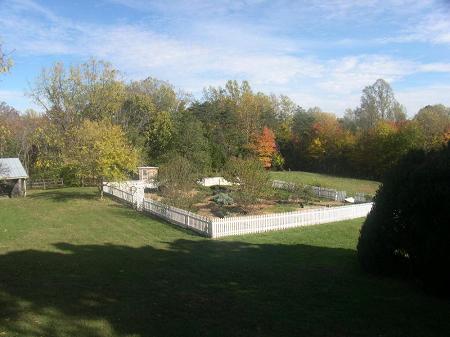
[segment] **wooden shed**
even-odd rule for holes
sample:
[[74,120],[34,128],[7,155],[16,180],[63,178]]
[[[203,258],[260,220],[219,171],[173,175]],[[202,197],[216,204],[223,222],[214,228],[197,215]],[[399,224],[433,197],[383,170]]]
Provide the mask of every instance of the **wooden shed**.
[[21,197],[26,196],[26,181],[29,177],[19,158],[0,158],[0,194],[7,195],[10,197]]

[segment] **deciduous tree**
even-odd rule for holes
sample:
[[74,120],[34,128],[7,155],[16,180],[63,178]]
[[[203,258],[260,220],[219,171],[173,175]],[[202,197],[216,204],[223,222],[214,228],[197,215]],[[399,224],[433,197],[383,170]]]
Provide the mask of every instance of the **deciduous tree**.
[[192,206],[192,193],[195,185],[200,176],[194,165],[186,158],[178,154],[171,157],[168,161],[160,166],[158,174],[158,180],[163,198],[167,200],[171,204],[183,208],[188,208]]
[[426,148],[433,148],[442,144],[446,143],[446,133],[450,131],[450,108],[446,107],[441,104],[437,105],[430,105],[426,106],[419,110],[414,119],[419,125],[423,132],[425,139],[425,144]]
[[198,171],[206,174],[211,168],[211,161],[210,148],[208,140],[205,136],[205,131],[201,122],[192,114],[187,112],[178,115],[175,122],[176,128],[176,132],[174,136],[174,142],[173,151],[186,158],[188,158]]
[[80,126],[75,128],[70,131],[70,137],[65,150],[65,163],[74,169],[78,177],[82,178],[92,178],[97,180],[100,193],[103,197],[103,192],[102,185],[103,181],[113,181],[122,180],[127,177],[130,173],[135,172],[138,164],[138,156],[136,151],[130,146],[124,133],[120,126],[114,125],[107,121],[101,121],[99,122],[86,120]]
[[245,208],[255,203],[258,199],[263,197],[267,194],[270,187],[269,184],[269,173],[264,168],[261,162],[256,158],[243,159],[239,158],[231,158],[226,165],[224,173],[227,180],[235,183],[236,189],[234,198],[239,204]]
[[404,109],[396,100],[393,91],[389,83],[382,79],[378,79],[374,84],[364,88],[361,98],[361,104],[355,111],[356,118],[358,126],[364,129],[368,129],[374,127],[379,120],[396,121],[405,120],[405,114]]
[[111,121],[116,120],[125,98],[125,91],[123,83],[118,79],[119,73],[109,63],[92,59],[84,64],[72,66],[67,69],[62,63],[57,63],[49,69],[43,69],[41,74],[36,80],[34,85],[31,89],[30,95],[36,103],[44,109],[47,116],[63,131],[67,131],[72,127],[80,124],[84,119],[97,120],[107,119]]
[[146,147],[147,157],[150,161],[155,162],[159,162],[165,154],[169,153],[172,149],[173,142],[175,134],[175,128],[174,123],[170,114],[165,111],[161,111],[152,116],[149,127],[146,134]]
[[259,159],[263,163],[264,168],[269,169],[272,164],[272,160],[274,156],[277,152],[277,148],[274,133],[268,127],[264,127],[262,133],[257,137],[255,142],[253,146],[256,153]]
[[2,45],[0,42],[0,74],[3,73],[8,72],[11,67],[12,67],[13,63],[12,59],[6,54],[5,53],[2,47]]
[[172,114],[178,111],[183,111],[192,99],[190,95],[182,91],[177,91],[170,83],[150,77],[149,77],[144,80],[131,82],[128,86],[128,91],[132,93],[144,95],[150,97],[155,106],[157,111],[166,111]]
[[141,148],[145,146],[146,139],[145,135],[149,132],[151,125],[156,117],[156,108],[150,96],[142,94],[135,94],[133,93],[128,95],[127,99],[125,100],[115,123],[119,124],[126,133],[128,137],[134,146]]

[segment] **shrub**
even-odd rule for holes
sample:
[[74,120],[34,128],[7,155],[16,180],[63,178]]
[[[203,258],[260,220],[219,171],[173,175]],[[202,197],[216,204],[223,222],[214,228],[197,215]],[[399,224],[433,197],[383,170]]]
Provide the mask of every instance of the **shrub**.
[[216,194],[213,198],[213,201],[222,207],[225,206],[232,205],[234,202],[233,198],[227,194],[223,193],[218,193],[220,194]]
[[178,207],[185,208],[189,208],[195,202],[194,193],[194,187],[196,186],[196,182],[199,176],[195,168],[189,160],[184,157],[177,155],[175,155],[166,163],[160,166],[158,174],[158,181],[163,198],[171,204]]
[[212,191],[213,195],[216,195],[222,193],[227,193],[231,190],[226,186],[222,186],[216,185],[218,186],[211,186],[210,188]]
[[279,171],[283,170],[284,164],[285,164],[285,160],[282,155],[278,152],[276,152],[272,157],[272,168],[275,170]]
[[258,199],[267,195],[270,191],[269,180],[269,173],[264,168],[261,162],[257,159],[252,158],[248,159],[235,158],[231,158],[227,164],[225,170],[225,178],[229,181],[235,183],[236,189],[234,194],[237,202],[241,206],[245,207],[255,203]]
[[310,186],[302,185],[294,183],[291,183],[288,189],[273,188],[272,197],[280,200],[293,202],[292,201],[296,202],[300,201],[302,208],[304,204],[309,204],[314,198],[314,194]]
[[311,202],[312,199],[314,199],[314,193],[311,186],[301,185],[297,185],[295,189],[292,190],[291,198],[304,200],[302,201],[307,204]]
[[71,166],[67,165],[63,166],[61,170],[60,177],[63,178],[64,184],[66,186],[79,186],[81,185],[81,181],[80,177],[77,176],[77,169]]
[[382,274],[393,274],[406,271],[408,276],[419,279],[427,289],[446,295],[450,295],[450,274],[448,270],[450,263],[450,148],[448,143],[444,149],[431,152],[417,151],[411,152],[400,161],[386,176],[374,200],[375,204],[362,227],[358,244],[358,257],[362,266],[366,271]]

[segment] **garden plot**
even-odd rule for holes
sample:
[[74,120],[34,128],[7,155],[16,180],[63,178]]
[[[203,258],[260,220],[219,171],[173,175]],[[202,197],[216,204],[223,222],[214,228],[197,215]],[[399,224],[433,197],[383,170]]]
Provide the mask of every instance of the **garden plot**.
[[[307,190],[301,191],[289,191],[277,189],[269,189],[264,197],[256,200],[252,204],[244,205],[240,205],[236,196],[238,192],[234,186],[214,186],[208,187],[198,186],[190,191],[188,200],[182,205],[177,205],[203,216],[212,217],[223,217],[247,215],[256,215],[285,212],[297,211],[307,209],[341,206],[345,204],[340,201],[329,200],[316,197]],[[169,203],[160,192],[154,190],[145,194],[146,199]]]

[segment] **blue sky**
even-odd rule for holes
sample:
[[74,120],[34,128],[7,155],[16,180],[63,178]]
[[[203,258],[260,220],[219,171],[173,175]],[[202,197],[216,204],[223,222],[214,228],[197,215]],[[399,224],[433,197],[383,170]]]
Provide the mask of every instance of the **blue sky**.
[[327,111],[342,115],[345,109],[357,106],[363,88],[379,78],[387,79],[394,88],[397,99],[406,106],[410,117],[423,105],[442,103],[450,106],[450,0],[329,0],[307,0],[289,1],[279,0],[201,1],[157,0],[153,1],[133,0],[70,1],[0,0],[0,36],[5,50],[12,51],[15,65],[10,73],[0,78],[0,99],[23,111],[34,104],[23,94],[43,67],[48,67],[58,60],[68,64],[82,63],[92,57],[109,61],[120,70],[125,80],[143,79],[150,76],[169,81],[177,87],[200,98],[203,88],[210,85],[223,85],[227,79],[249,80],[253,88],[267,93],[286,94],[303,107],[318,106]]

